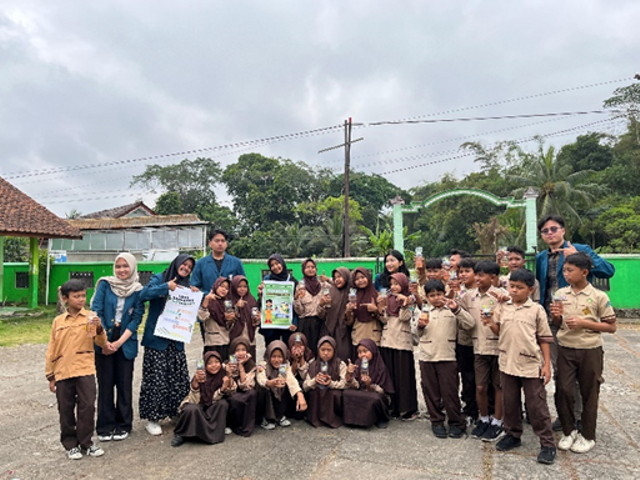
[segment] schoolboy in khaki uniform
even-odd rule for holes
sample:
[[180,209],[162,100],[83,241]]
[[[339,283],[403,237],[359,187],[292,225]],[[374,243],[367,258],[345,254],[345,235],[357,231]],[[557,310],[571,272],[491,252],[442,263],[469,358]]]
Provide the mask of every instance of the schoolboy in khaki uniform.
[[[474,268],[474,272],[477,288],[468,291],[460,300],[460,305],[472,315],[476,324],[473,332],[475,377],[476,383],[476,398],[480,412],[480,420],[472,432],[473,437],[492,442],[497,440],[503,435],[502,424],[502,398],[498,365],[498,336],[493,333],[490,328],[483,323],[483,318],[490,317],[500,302],[508,298],[508,293],[504,290],[493,286],[499,275],[500,268],[497,263],[489,261],[478,261]],[[493,420],[489,416],[489,399],[488,394],[490,384],[495,390],[495,411]]]
[[[50,391],[56,394],[60,419],[61,441],[66,450],[69,459],[78,460],[83,457],[83,450],[89,456],[102,456],[104,452],[101,447],[93,445],[92,438],[95,422],[95,406],[96,396],[94,343],[103,348],[107,342],[107,336],[98,317],[94,315],[91,323],[84,307],[86,300],[86,288],[83,282],[76,280],[70,280],[62,285],[61,292],[63,300],[67,305],[66,311],[54,319],[46,355],[45,372]],[[95,328],[95,334],[92,334],[91,328]],[[77,406],[77,419],[75,412]]]
[[[472,330],[476,324],[470,314],[453,301],[445,298],[445,286],[440,280],[430,280],[424,285],[430,307],[426,305],[418,321],[419,347],[419,362],[421,374],[421,385],[434,435],[439,438],[461,438],[466,429],[466,422],[461,410],[460,399],[458,395],[458,372],[456,358],[456,340],[458,329]],[[439,406],[443,403],[448,419],[449,433],[444,426],[445,417]]]
[[[554,301],[550,307],[553,323],[560,326],[557,336],[558,345],[557,376],[557,407],[563,433],[557,447],[563,450],[570,450],[576,453],[586,453],[595,446],[595,434],[600,386],[603,368],[603,354],[601,332],[616,333],[616,315],[606,294],[594,288],[587,279],[592,265],[590,256],[582,251],[565,257],[563,274],[569,286],[558,290]],[[580,434],[576,429],[576,419],[574,413],[574,387],[577,378],[583,404]]]
[[[461,392],[461,399],[464,405],[463,412],[466,417],[468,425],[474,424],[478,416],[478,407],[476,399],[476,392],[473,343],[472,334],[472,330],[466,330],[459,327],[458,331],[456,349],[456,357],[462,385]],[[473,258],[467,257],[463,257],[457,265],[460,290],[455,292],[454,300],[459,303],[460,299],[470,290],[475,288],[475,282],[474,269],[476,262]]]
[[553,338],[544,308],[538,303],[531,300],[530,295],[534,288],[535,278],[533,273],[525,269],[512,271],[509,283],[510,302],[500,304],[492,317],[488,319],[488,323],[493,332],[499,335],[499,363],[503,396],[505,436],[495,445],[498,451],[508,451],[521,445],[522,419],[520,408],[520,390],[523,389],[533,430],[540,439],[541,449],[537,462],[548,464],[553,464],[556,454],[555,443],[551,426],[551,419],[547,403],[545,386],[551,378],[550,349],[549,344],[553,342]]
[[[500,286],[508,290],[508,282],[511,273],[521,268],[526,269],[526,258],[524,250],[518,246],[508,246],[506,252],[501,251],[496,254],[497,261],[500,262],[502,256],[506,255],[508,268],[510,273],[506,275],[500,276]],[[537,279],[535,279],[534,289],[531,297],[534,302],[540,302],[540,285]]]

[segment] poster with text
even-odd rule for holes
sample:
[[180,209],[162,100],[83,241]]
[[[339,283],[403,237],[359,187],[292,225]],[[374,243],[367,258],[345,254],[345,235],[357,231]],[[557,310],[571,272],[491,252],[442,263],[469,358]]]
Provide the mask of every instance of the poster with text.
[[264,288],[262,296],[261,321],[261,328],[288,329],[292,323],[293,317],[294,282],[286,282],[264,281]]
[[168,339],[186,343],[190,343],[200,304],[203,296],[202,292],[194,292],[187,288],[177,287],[174,291],[170,291],[163,311],[159,316],[154,333],[157,336]]

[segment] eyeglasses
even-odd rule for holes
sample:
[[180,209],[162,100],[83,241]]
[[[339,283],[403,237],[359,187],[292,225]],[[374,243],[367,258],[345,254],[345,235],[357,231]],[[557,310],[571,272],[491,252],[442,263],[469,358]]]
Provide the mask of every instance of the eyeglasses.
[[561,227],[556,226],[552,226],[552,227],[542,229],[540,234],[547,235],[550,233],[555,234]]

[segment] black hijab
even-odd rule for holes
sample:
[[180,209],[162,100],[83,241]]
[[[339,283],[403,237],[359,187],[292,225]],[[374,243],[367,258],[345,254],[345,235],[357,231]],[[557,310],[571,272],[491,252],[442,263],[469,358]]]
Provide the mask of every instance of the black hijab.
[[188,260],[191,260],[193,263],[192,271],[195,266],[195,259],[191,256],[187,254],[180,254],[173,260],[169,266],[163,273],[163,278],[164,282],[169,282],[175,278],[177,284],[186,287],[190,287],[190,282],[189,277],[181,277],[178,272],[179,267],[183,264]]

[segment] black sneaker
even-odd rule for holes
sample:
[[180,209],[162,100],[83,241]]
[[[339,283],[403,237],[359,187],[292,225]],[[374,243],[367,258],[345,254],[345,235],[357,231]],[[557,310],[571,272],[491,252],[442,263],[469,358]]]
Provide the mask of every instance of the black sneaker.
[[491,442],[497,441],[504,435],[504,431],[501,425],[498,425],[491,423],[481,438],[482,441]]
[[375,421],[375,426],[380,429],[385,429],[388,427],[389,423],[389,421],[385,420],[380,420],[376,422]]
[[447,438],[447,431],[443,424],[433,424],[432,426],[432,430],[435,437],[440,438]]
[[559,418],[555,418],[557,419],[552,423],[552,429],[555,433],[556,432],[562,431],[562,426],[560,421]]
[[549,465],[553,464],[556,456],[556,447],[542,447],[538,456],[536,460],[540,463]]
[[455,439],[462,438],[466,432],[466,431],[458,426],[454,425],[449,427],[449,432],[448,436]]
[[171,446],[173,447],[177,447],[181,446],[184,442],[185,441],[184,438],[178,435],[174,435],[174,436],[171,441]]
[[471,436],[478,439],[482,438],[484,434],[490,425],[489,422],[485,422],[481,420],[480,420],[472,431]]
[[496,450],[501,451],[508,451],[521,446],[521,439],[512,435],[508,434],[501,439],[501,440],[497,442],[496,446]]

